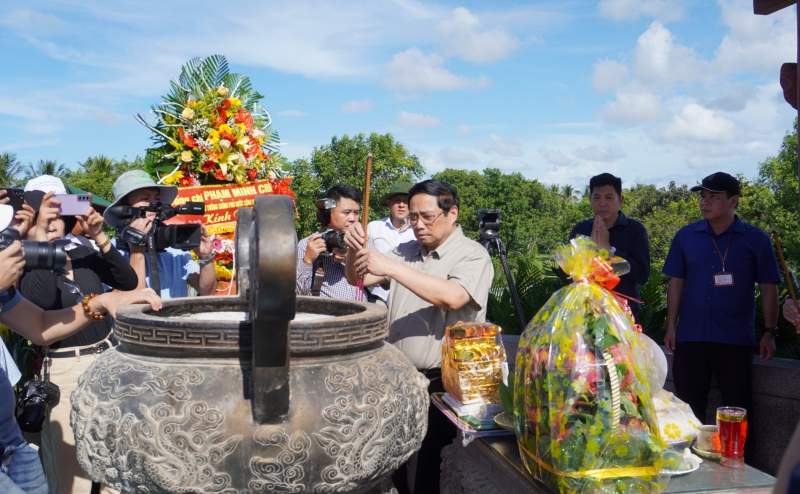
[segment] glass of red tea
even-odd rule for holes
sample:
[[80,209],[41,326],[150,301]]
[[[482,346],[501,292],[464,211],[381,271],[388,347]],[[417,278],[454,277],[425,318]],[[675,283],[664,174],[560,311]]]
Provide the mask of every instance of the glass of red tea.
[[722,407],[717,409],[717,424],[720,438],[722,445],[722,450],[720,463],[725,467],[734,468],[742,468],[744,465],[743,455],[745,442],[747,433],[747,413],[745,409],[736,407]]

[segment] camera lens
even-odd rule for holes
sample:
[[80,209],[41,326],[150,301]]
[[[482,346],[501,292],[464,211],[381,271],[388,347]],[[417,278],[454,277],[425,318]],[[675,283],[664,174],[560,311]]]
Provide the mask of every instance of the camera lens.
[[40,241],[30,241],[21,241],[23,254],[26,265],[25,269],[38,269],[53,270],[62,268],[66,263],[67,257],[63,249],[65,245],[69,244],[70,240],[57,240],[52,242]]

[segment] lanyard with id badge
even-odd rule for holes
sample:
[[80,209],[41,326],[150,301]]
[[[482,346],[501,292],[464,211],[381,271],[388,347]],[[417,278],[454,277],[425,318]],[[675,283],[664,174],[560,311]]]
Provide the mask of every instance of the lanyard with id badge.
[[713,274],[713,287],[727,287],[734,286],[734,273],[725,271],[725,263],[735,232],[732,232],[724,254],[722,254],[714,237],[714,235],[710,235],[722,264],[722,269],[720,272]]

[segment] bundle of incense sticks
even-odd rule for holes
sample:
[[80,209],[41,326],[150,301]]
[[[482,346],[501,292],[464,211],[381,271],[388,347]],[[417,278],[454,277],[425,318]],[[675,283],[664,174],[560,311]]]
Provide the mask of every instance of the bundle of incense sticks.
[[[366,248],[368,239],[367,230],[369,219],[369,202],[371,179],[372,158],[372,153],[367,154],[367,162],[363,200],[361,221],[364,237],[364,243],[363,247]],[[364,290],[363,277],[359,277],[357,284],[359,300],[363,300],[364,294]]]

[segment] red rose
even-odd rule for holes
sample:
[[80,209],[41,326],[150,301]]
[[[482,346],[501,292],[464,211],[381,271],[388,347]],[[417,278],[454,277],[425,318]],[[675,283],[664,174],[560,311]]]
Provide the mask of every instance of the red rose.
[[179,182],[180,186],[185,187],[191,186],[194,184],[194,180],[192,176],[191,175],[187,175],[179,179]]
[[213,172],[216,167],[216,163],[212,160],[206,160],[201,167],[204,172],[208,173]]
[[218,180],[226,180],[227,176],[225,173],[223,173],[221,169],[218,169],[215,173],[214,177]]
[[227,132],[220,132],[219,135],[220,135],[220,139],[227,139],[232,145],[236,142],[236,138],[231,134]]
[[247,171],[248,176],[251,180],[255,180],[257,178],[258,172],[255,168],[252,168]]
[[224,98],[226,99],[223,99],[223,105],[224,105],[226,109],[229,109],[231,107],[231,103],[229,99],[228,98]]

